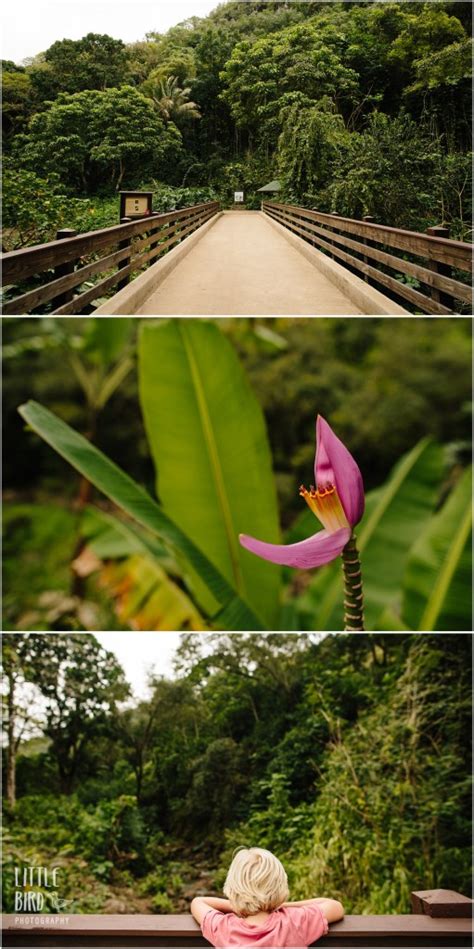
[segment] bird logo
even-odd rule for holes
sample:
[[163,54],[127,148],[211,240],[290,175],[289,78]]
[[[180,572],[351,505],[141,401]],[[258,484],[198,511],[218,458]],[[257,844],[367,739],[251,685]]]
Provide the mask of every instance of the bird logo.
[[69,900],[61,899],[55,894],[49,894],[51,903],[56,912],[61,913],[62,911],[66,911],[66,907],[75,902],[73,900]]

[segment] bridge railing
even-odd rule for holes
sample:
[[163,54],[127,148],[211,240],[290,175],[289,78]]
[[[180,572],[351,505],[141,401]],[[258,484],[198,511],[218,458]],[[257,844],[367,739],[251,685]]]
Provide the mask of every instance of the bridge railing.
[[132,277],[156,260],[215,215],[220,209],[219,202],[206,202],[194,206],[133,221],[125,221],[118,225],[77,235],[72,231],[59,231],[57,240],[7,253],[1,256],[2,284],[5,296],[3,314],[25,315],[29,313],[78,314],[92,312],[114,288],[120,289],[128,283]]
[[354,271],[368,282],[383,286],[392,295],[407,302],[418,312],[433,314],[472,313],[472,288],[466,276],[472,274],[473,244],[449,239],[447,227],[430,227],[426,234],[377,224],[368,215],[363,221],[274,202],[262,202],[262,210],[272,218],[316,247],[328,253],[333,259]]
[[[200,947],[210,945],[202,936],[199,927],[189,914],[175,915],[60,915],[49,917],[33,916],[29,917],[24,914],[3,916],[3,946],[8,947],[21,947],[39,949],[46,946],[70,949],[77,947],[126,949],[141,949],[145,947]],[[328,934],[317,942],[317,946],[338,949],[353,947],[411,947],[415,949],[456,949],[460,947],[471,947],[471,922],[472,900],[452,891],[437,890],[412,893],[412,915],[347,916],[341,921],[330,926]]]

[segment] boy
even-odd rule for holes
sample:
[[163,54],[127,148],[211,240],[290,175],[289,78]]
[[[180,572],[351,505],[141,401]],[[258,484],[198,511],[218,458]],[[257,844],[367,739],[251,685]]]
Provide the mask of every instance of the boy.
[[215,947],[247,946],[266,947],[308,947],[328,932],[328,922],[334,922],[343,918],[344,910],[342,904],[335,900],[322,898],[306,900],[291,903],[287,902],[289,893],[286,873],[281,863],[270,851],[259,848],[242,848],[235,855],[225,880],[224,891],[227,898],[197,897],[191,903],[192,914],[201,927],[204,937]]

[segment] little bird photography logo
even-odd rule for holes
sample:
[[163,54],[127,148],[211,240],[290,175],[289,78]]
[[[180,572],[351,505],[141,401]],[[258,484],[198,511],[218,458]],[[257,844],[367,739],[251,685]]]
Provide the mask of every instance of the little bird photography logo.
[[15,887],[14,892],[14,913],[40,913],[53,911],[59,914],[67,911],[74,901],[60,898],[58,891],[59,884],[60,868],[56,867],[52,869],[41,866],[26,866],[20,867],[16,866],[14,870]]

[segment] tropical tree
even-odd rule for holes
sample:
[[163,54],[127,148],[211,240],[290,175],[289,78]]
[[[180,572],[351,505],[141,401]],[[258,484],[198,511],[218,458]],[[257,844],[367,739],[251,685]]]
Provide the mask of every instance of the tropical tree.
[[189,99],[191,91],[190,87],[181,88],[178,83],[178,78],[175,76],[169,76],[166,80],[161,82],[153,89],[151,97],[158,113],[165,123],[175,121],[178,125],[180,121],[195,120],[201,118],[201,113],[196,103]]
[[27,676],[39,689],[45,702],[45,718],[44,733],[50,740],[50,751],[57,765],[62,793],[71,794],[86,747],[117,713],[117,704],[126,699],[129,693],[123,670],[113,654],[102,647],[94,636],[84,637],[80,634],[69,633],[46,637],[32,632],[28,638],[35,657],[34,665],[27,667]]
[[6,795],[9,806],[13,809],[16,804],[16,761],[21,742],[26,740],[30,729],[35,719],[34,692],[26,680],[31,675],[35,660],[34,650],[29,637],[15,634],[3,634],[1,664],[2,668],[4,692],[2,696],[3,710],[3,726],[6,736]]
[[129,74],[126,48],[124,43],[107,35],[90,33],[78,40],[64,39],[56,42],[43,53],[36,57],[28,70],[34,88],[44,101],[53,99],[61,92],[74,93],[88,89],[104,90],[127,82]]
[[88,194],[103,185],[119,190],[124,181],[132,185],[140,180],[146,169],[151,174],[161,162],[179,151],[182,136],[171,121],[166,127],[147,98],[131,86],[123,86],[119,89],[87,90],[73,94],[62,94],[43,112],[36,114],[31,121],[28,135],[16,137],[16,153],[21,159],[22,164],[43,175],[57,173],[65,187]]

